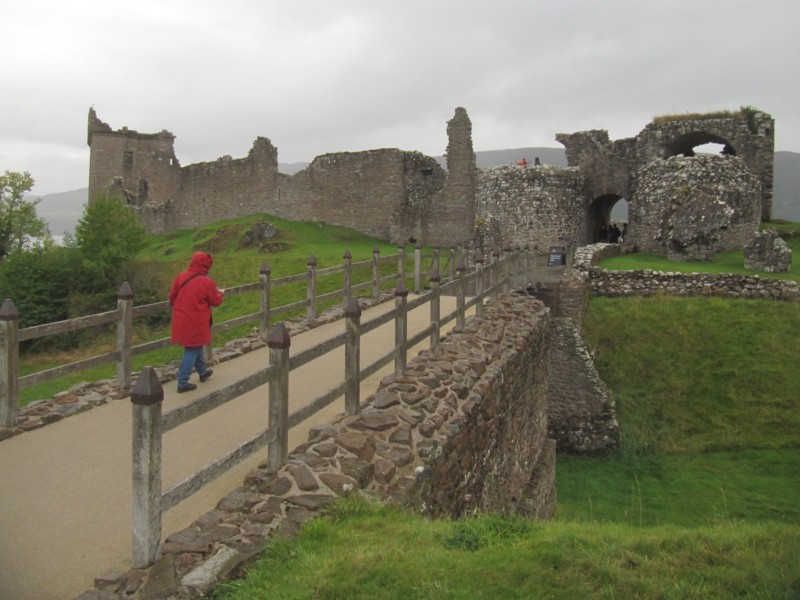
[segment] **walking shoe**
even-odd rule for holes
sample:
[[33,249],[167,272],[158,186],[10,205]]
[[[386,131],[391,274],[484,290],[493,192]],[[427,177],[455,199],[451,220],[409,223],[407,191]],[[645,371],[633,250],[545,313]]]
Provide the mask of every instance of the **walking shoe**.
[[177,390],[179,394],[180,393],[181,393],[194,390],[198,387],[197,386],[196,384],[189,383],[184,386],[179,386]]
[[199,378],[200,382],[204,382],[208,380],[212,375],[213,374],[213,370],[211,369],[207,369],[207,371],[199,376]]

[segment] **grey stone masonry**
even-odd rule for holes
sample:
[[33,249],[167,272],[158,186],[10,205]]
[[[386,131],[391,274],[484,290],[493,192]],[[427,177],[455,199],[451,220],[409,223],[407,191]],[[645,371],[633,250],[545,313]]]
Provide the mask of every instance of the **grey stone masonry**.
[[498,222],[502,241],[547,251],[548,247],[560,243],[582,241],[586,230],[586,214],[585,177],[578,168],[559,168],[548,165],[501,167],[480,170],[477,181],[476,214],[479,223],[488,222]]
[[776,230],[771,228],[757,233],[744,249],[745,263],[745,268],[769,272],[786,272],[790,270],[792,259],[792,251],[778,234]]
[[694,157],[679,156],[651,163],[640,171],[637,190],[629,206],[629,233],[625,242],[647,252],[666,252],[675,259],[696,260],[713,259],[714,253],[742,248],[752,237],[760,223],[761,184],[748,170],[740,158],[732,156],[703,155]]
[[624,296],[650,296],[660,294],[680,296],[713,296],[729,298],[762,299],[796,302],[800,302],[800,288],[796,282],[781,279],[763,278],[757,275],[661,272],[649,270],[612,271],[599,268],[593,265],[604,258],[622,253],[627,250],[619,244],[595,244],[577,249],[573,268],[585,273],[592,293],[601,296],[619,297]]

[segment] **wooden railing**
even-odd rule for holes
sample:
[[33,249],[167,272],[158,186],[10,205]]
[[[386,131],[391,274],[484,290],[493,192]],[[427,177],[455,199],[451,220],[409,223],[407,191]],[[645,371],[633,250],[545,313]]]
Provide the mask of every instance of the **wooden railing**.
[[[11,299],[6,299],[0,308],[0,427],[13,427],[16,421],[20,390],[84,370],[116,362],[116,384],[124,394],[130,391],[132,379],[132,358],[171,345],[169,337],[132,345],[134,320],[151,315],[167,313],[172,309],[168,301],[133,306],[134,294],[126,281],[118,291],[116,309],[107,312],[19,329],[20,315]],[[257,324],[260,336],[265,340],[271,323],[278,316],[305,310],[307,321],[312,322],[317,318],[318,304],[340,296],[345,304],[348,299],[368,289],[376,299],[381,290],[398,279],[413,281],[413,292],[420,293],[435,271],[442,273],[445,280],[454,280],[457,264],[462,261],[467,269],[473,258],[468,247],[460,246],[450,248],[440,265],[440,251],[435,249],[425,255],[419,245],[414,248],[413,271],[406,271],[411,258],[402,245],[396,255],[381,257],[377,245],[373,250],[371,259],[353,263],[349,250],[345,252],[343,265],[318,270],[315,257],[309,258],[306,272],[272,279],[270,267],[265,263],[261,265],[259,281],[226,289],[226,297],[248,293],[261,292],[260,311],[239,316],[213,326],[211,331],[218,333],[243,325]],[[48,336],[78,331],[110,324],[116,324],[115,350],[24,376],[19,375],[19,343]],[[303,281],[307,284],[305,298],[277,307],[270,306],[273,293],[277,287]],[[317,279],[341,273],[343,280],[342,288],[322,294],[317,293]],[[382,267],[396,261],[397,271],[381,277]],[[355,283],[352,273],[362,273]],[[501,255],[496,250],[493,254],[493,261]],[[503,254],[512,254],[507,246]],[[205,352],[210,357],[210,345]],[[371,271],[369,276],[362,275],[366,271]]]
[[[268,447],[267,462],[269,468],[277,470],[286,463],[288,455],[288,433],[290,429],[340,398],[344,397],[344,412],[351,415],[359,412],[361,382],[393,361],[395,374],[403,374],[406,369],[408,350],[428,338],[432,347],[438,344],[442,327],[455,320],[457,327],[464,325],[466,312],[474,307],[477,315],[481,315],[484,301],[500,291],[507,293],[512,289],[527,288],[534,280],[529,261],[518,249],[512,253],[509,249],[502,257],[497,253],[485,269],[482,257],[474,257],[472,271],[467,271],[466,253],[453,253],[454,277],[442,285],[436,256],[426,280],[431,288],[409,302],[403,276],[398,278],[394,292],[395,308],[365,323],[361,323],[361,312],[357,299],[351,297],[346,300],[343,332],[293,356],[289,354],[291,342],[285,323],[276,324],[268,335],[269,365],[233,384],[208,394],[162,415],[163,389],[152,367],[144,368],[131,394],[133,417],[133,562],[135,568],[144,568],[160,557],[161,513],[174,506],[242,460],[264,446]],[[268,406],[266,428],[230,452],[162,493],[161,474],[161,440],[164,433],[261,386],[268,386],[265,401]],[[289,415],[289,372],[325,355],[341,346],[345,346],[342,382]],[[360,364],[360,337],[391,321],[395,324],[394,346],[365,367]],[[409,311],[430,304],[430,324],[414,335],[408,336],[407,316]],[[440,299],[443,294],[456,295],[456,310],[445,316],[440,315]],[[415,260],[415,286],[422,286],[421,261]],[[402,248],[397,256],[400,270],[405,265]],[[468,290],[473,290],[468,301]]]

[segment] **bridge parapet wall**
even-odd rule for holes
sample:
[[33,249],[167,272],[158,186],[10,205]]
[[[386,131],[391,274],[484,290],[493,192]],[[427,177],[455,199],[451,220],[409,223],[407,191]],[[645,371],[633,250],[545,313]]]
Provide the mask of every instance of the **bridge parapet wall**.
[[422,353],[408,364],[405,375],[386,377],[356,415],[344,416],[310,431],[309,440],[290,453],[287,464],[275,472],[262,466],[250,472],[242,485],[223,498],[217,506],[183,530],[168,536],[162,547],[163,556],[151,567],[98,578],[96,588],[79,598],[95,598],[99,590],[108,599],[131,597],[131,592],[146,597],[203,597],[210,588],[260,551],[267,537],[290,535],[337,496],[360,493],[414,508],[432,516],[461,516],[476,510],[548,518],[555,505],[555,442],[547,437],[547,414],[550,311],[539,301],[523,295],[508,295],[484,307],[483,316],[468,319],[463,327],[448,334],[436,348]]

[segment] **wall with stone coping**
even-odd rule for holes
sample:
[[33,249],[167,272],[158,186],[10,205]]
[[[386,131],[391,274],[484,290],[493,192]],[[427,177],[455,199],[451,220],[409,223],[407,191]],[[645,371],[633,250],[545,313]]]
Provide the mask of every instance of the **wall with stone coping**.
[[611,297],[650,296],[661,294],[679,296],[714,296],[727,298],[768,299],[783,301],[800,302],[800,288],[796,282],[774,278],[763,278],[756,275],[661,272],[644,270],[609,271],[593,265],[608,257],[618,255],[628,250],[619,244],[594,244],[577,249],[572,267],[586,274],[588,284],[593,294]]
[[245,482],[187,528],[166,537],[161,558],[151,568],[103,575],[95,579],[96,588],[78,596],[80,600],[135,598],[196,598],[257,554],[270,536],[293,536],[301,525],[339,495],[359,493],[413,507],[430,515],[463,516],[475,509],[548,518],[555,504],[555,445],[546,432],[549,312],[540,301],[521,295],[509,295],[486,306],[482,318],[470,318],[461,330],[450,332],[438,346],[410,361],[405,376],[387,376],[363,404],[360,415],[343,416],[310,432],[308,441],[291,452],[287,465],[275,472],[259,466],[247,475]]

